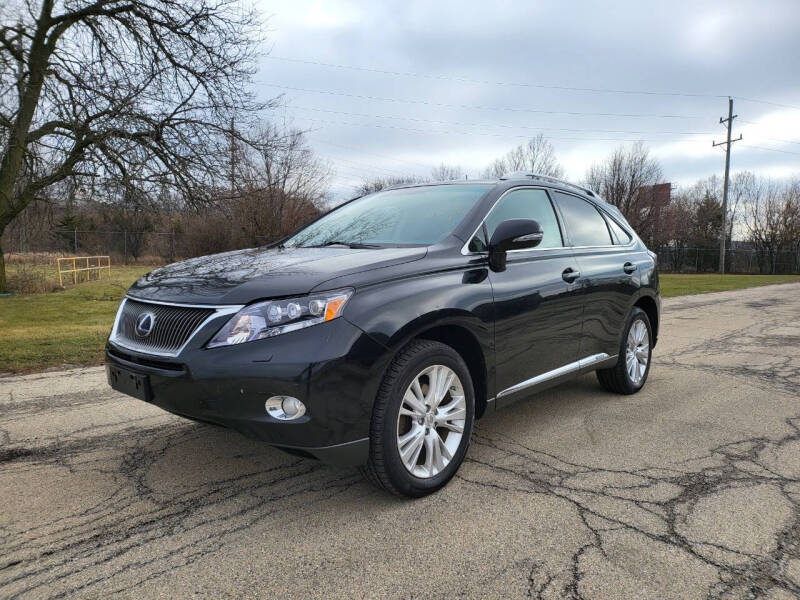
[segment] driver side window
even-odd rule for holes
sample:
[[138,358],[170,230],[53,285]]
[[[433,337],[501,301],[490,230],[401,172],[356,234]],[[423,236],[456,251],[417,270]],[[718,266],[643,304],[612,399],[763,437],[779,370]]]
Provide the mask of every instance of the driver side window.
[[533,219],[539,223],[544,234],[541,243],[535,248],[554,248],[563,246],[563,241],[557,218],[550,200],[546,192],[540,189],[530,189],[526,188],[512,191],[503,196],[485,219],[485,225],[490,239],[496,228],[501,222],[510,219]]

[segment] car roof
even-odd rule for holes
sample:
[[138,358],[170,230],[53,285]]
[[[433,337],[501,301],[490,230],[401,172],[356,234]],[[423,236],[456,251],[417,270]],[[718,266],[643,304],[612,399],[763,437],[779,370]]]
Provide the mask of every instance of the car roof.
[[518,185],[529,184],[533,181],[544,186],[570,192],[578,192],[582,195],[587,196],[599,202],[606,203],[597,193],[590,189],[561,179],[542,174],[523,172],[514,172],[502,176],[496,179],[464,180],[406,183],[388,187],[380,191],[417,187],[425,187],[445,185],[495,185],[507,184],[509,188]]

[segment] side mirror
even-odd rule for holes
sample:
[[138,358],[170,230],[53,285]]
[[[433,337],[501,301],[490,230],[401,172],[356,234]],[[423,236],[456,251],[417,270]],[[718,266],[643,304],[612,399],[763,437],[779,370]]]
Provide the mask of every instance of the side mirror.
[[489,244],[489,257],[490,267],[496,271],[504,271],[506,267],[506,254],[509,250],[526,249],[535,247],[543,240],[543,233],[541,227],[537,221],[528,219],[510,219],[500,223],[494,231]]

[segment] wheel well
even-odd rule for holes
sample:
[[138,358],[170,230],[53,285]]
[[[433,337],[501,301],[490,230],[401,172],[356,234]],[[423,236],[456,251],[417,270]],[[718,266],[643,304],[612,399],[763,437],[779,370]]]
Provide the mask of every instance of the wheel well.
[[478,341],[467,329],[454,325],[444,325],[429,329],[419,334],[416,338],[438,341],[455,349],[464,360],[470,372],[474,388],[476,405],[476,419],[481,417],[485,411],[487,403],[488,385],[486,364],[484,354]]
[[633,305],[640,308],[647,314],[653,333],[653,346],[656,345],[658,337],[658,327],[659,323],[658,314],[658,308],[654,299],[648,296],[643,296]]

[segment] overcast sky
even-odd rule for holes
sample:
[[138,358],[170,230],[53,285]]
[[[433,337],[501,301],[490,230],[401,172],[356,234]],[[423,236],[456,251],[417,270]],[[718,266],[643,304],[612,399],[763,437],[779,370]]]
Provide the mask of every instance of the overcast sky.
[[735,97],[735,134],[745,138],[733,146],[732,171],[749,170],[778,178],[800,173],[800,0],[688,2],[610,1],[446,2],[379,2],[260,0],[257,5],[268,18],[268,41],[257,78],[258,93],[266,98],[284,93],[285,107],[275,114],[307,130],[313,149],[335,167],[334,193],[340,198],[365,176],[410,174],[426,175],[441,162],[459,166],[476,178],[490,161],[539,131],[551,140],[569,179],[581,180],[590,164],[604,158],[618,145],[644,140],[662,164],[666,180],[683,185],[724,170],[724,151],[710,145],[725,138],[718,118],[727,112],[727,95]]

